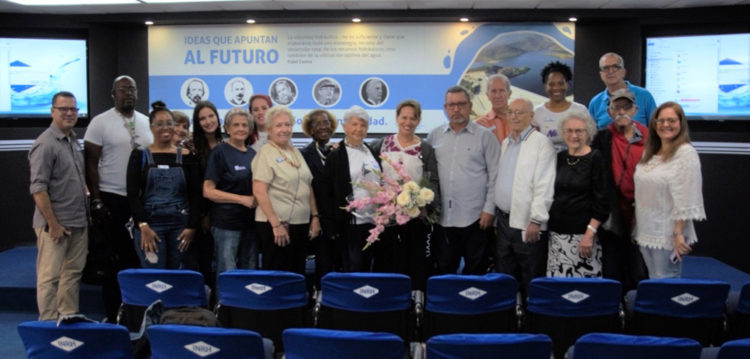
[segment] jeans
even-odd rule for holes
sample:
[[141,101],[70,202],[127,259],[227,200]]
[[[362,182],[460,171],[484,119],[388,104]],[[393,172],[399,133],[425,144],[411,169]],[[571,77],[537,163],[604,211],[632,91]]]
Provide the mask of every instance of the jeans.
[[157,251],[154,253],[144,253],[141,247],[141,232],[140,228],[136,227],[133,234],[135,248],[143,268],[156,268],[179,269],[181,264],[181,257],[182,253],[178,250],[178,238],[187,225],[189,215],[180,204],[145,206],[148,217],[147,221],[150,227],[158,237],[156,243]]
[[216,258],[216,275],[226,271],[238,268],[247,269],[253,268],[250,263],[241,263],[238,259],[251,257],[249,253],[239,253],[240,249],[249,252],[251,246],[240,246],[241,241],[252,241],[257,242],[254,228],[251,227],[243,230],[230,230],[211,226],[211,232],[214,238]]
[[664,278],[681,278],[681,272],[682,262],[680,261],[674,263],[670,260],[673,250],[648,248],[644,246],[640,246],[640,250],[649,273],[649,277],[653,279]]

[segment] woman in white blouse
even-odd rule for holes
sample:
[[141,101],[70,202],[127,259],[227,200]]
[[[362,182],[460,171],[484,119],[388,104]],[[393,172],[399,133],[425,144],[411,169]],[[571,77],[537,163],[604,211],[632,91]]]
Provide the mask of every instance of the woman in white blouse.
[[556,61],[550,63],[544,67],[541,73],[542,82],[544,86],[544,90],[549,98],[549,100],[537,106],[534,110],[534,114],[532,124],[539,129],[540,132],[548,137],[553,143],[557,152],[566,149],[562,134],[558,132],[558,121],[567,116],[574,111],[587,111],[587,107],[577,102],[569,101],[566,97],[572,77],[572,71],[569,66],[560,62]]
[[635,188],[636,231],[635,238],[639,245],[651,278],[681,277],[681,257],[689,253],[697,239],[693,224],[693,220],[705,220],[706,216],[703,204],[701,168],[697,152],[690,143],[687,122],[682,107],[674,102],[666,102],[659,106],[650,120],[649,131],[643,157],[637,166],[634,176]]

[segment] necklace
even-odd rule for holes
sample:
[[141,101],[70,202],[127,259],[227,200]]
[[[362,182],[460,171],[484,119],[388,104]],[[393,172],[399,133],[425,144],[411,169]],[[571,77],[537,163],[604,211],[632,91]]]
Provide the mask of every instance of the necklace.
[[286,162],[288,162],[291,166],[295,168],[299,168],[301,165],[301,160],[297,157],[297,153],[293,151],[293,156],[295,157],[294,161],[288,157],[284,151],[274,143],[270,141],[268,142],[276,149]]
[[575,166],[576,165],[580,162],[581,158],[579,157],[577,157],[573,160],[571,160],[571,156],[569,155],[567,156],[566,157],[566,163],[571,166]]

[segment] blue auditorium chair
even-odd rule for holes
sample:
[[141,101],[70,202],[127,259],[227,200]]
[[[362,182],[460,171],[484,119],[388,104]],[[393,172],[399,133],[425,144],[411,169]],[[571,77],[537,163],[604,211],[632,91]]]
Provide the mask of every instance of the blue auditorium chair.
[[426,359],[462,359],[466,358],[479,359],[492,359],[496,358],[511,359],[550,359],[552,343],[549,337],[543,334],[496,334],[450,334],[433,336],[426,342]]
[[120,325],[101,323],[80,322],[68,324],[61,323],[60,325],[53,321],[31,321],[19,324],[18,331],[23,342],[29,359],[65,359],[69,358],[126,359],[133,358],[131,344],[127,329]]
[[555,358],[563,358],[566,351],[581,335],[593,332],[609,332],[618,333],[622,331],[621,306],[621,284],[616,280],[597,278],[534,278],[530,284],[528,302],[524,322],[524,330],[531,333],[543,333],[549,335],[552,340]]
[[207,357],[213,359],[271,359],[274,354],[266,352],[262,339],[258,333],[249,330],[198,326],[167,324],[169,325],[152,325],[146,330],[151,343],[152,359],[167,359],[178,358],[182,359]]
[[516,304],[517,300],[518,284],[512,276],[505,274],[489,273],[483,276],[473,275],[442,275],[429,278],[427,284],[423,331],[425,341],[434,335],[456,333],[494,333],[513,332],[517,331]]
[[316,314],[318,327],[323,328],[345,330],[355,330],[392,333],[397,335],[405,341],[411,340],[410,310],[412,306],[411,299],[411,285],[409,277],[401,274],[385,273],[341,273],[333,272],[325,275],[321,280],[321,302]]
[[568,359],[687,359],[699,359],[701,354],[701,346],[697,341],[687,338],[658,337],[650,336],[640,336],[606,333],[590,333],[579,338],[569,353]]
[[230,328],[238,328],[252,330],[273,341],[278,351],[283,351],[281,336],[284,329],[295,327],[309,326],[309,321],[305,322],[307,295],[305,278],[301,275],[296,273],[280,271],[248,270],[232,270],[219,274],[218,283],[219,302],[217,308],[217,315],[222,326]]
[[750,338],[750,282],[746,282],[739,292],[731,292],[728,298],[726,308],[728,324],[728,337],[731,339]]
[[283,336],[284,345],[286,349],[285,354],[286,359],[348,359],[352,358],[361,359],[404,359],[404,344],[399,336],[389,333],[322,329],[304,328],[292,328],[284,331]]
[[730,285],[724,282],[711,280],[689,279],[651,279],[640,282],[634,295],[629,294],[626,299],[629,303],[626,307],[628,312],[626,327],[628,334],[693,338],[705,346],[713,344],[720,344],[724,325],[724,310]]

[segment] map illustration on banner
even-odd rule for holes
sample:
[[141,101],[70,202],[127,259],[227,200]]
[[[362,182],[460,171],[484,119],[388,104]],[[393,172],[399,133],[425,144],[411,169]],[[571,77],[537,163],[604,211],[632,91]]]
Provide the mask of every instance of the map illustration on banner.
[[315,24],[195,26],[155,26],[149,28],[149,101],[162,100],[172,109],[191,113],[196,101],[209,100],[223,113],[236,106],[247,107],[247,101],[253,94],[262,93],[270,96],[275,105],[289,106],[300,125],[302,116],[314,108],[326,108],[339,117],[352,105],[363,106],[371,117],[369,133],[396,133],[395,108],[402,100],[415,99],[423,106],[422,120],[416,132],[424,134],[447,121],[443,108],[445,89],[456,84],[464,85],[474,95],[472,117],[484,115],[491,108],[486,96],[486,78],[500,72],[511,78],[513,97],[524,97],[539,105],[546,100],[540,73],[549,62],[560,61],[573,68],[575,29],[573,23],[510,24],[506,23],[399,23],[395,24]]

